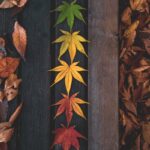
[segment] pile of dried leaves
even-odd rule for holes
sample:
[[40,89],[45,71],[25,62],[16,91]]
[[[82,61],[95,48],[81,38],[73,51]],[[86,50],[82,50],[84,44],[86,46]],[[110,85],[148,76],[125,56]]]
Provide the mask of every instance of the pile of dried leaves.
[[120,110],[119,108],[120,116],[120,150],[150,150],[150,11],[150,0],[121,0],[120,3],[121,8],[120,24],[119,29],[120,27],[120,48],[119,69],[120,73],[119,86],[119,96]]
[[[25,29],[16,21],[14,25],[14,29],[12,34],[11,37],[14,47],[13,51],[11,48],[11,54],[10,53],[10,49],[8,48],[10,43],[8,43],[7,38],[9,35],[9,33],[4,33],[4,34],[0,39],[0,150],[8,150],[7,143],[11,138],[13,134],[14,130],[14,124],[22,108],[23,103],[21,101],[21,103],[16,109],[9,119],[8,118],[8,111],[9,103],[14,100],[17,96],[19,92],[19,87],[22,80],[18,78],[17,74],[16,74],[18,67],[20,63],[20,57],[15,57],[10,55],[12,54],[17,51],[18,54],[20,54],[21,58],[25,59],[25,56],[24,58],[27,42],[27,37]],[[16,10],[21,8],[26,4],[27,0],[4,0],[0,5],[0,9],[6,9],[15,8],[15,9],[16,13],[15,14],[19,11],[16,11]],[[7,46],[6,42],[7,43],[9,44]]]

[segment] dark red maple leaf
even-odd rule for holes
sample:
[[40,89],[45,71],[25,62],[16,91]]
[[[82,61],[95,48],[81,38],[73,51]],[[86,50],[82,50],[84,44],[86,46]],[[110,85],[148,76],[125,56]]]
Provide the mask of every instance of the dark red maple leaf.
[[70,150],[71,146],[72,146],[77,150],[79,150],[80,146],[79,142],[79,138],[86,139],[86,138],[77,131],[75,130],[75,126],[68,127],[68,128],[63,125],[62,126],[62,127],[55,130],[55,138],[53,143],[51,149],[55,146],[53,145],[57,145],[58,144],[62,146],[63,150]]

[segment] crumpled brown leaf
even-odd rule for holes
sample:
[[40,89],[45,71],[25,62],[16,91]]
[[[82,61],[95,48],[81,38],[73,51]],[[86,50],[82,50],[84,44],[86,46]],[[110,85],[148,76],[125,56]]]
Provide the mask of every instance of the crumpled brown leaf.
[[136,11],[142,12],[146,11],[149,12],[149,6],[147,0],[130,0],[130,5],[133,10],[138,10]]
[[5,47],[5,40],[4,39],[0,37],[0,45],[1,47]]
[[5,143],[9,142],[12,137],[14,132],[14,128],[12,128],[12,126],[15,122],[18,117],[19,116],[22,109],[23,103],[21,103],[16,109],[15,111],[11,116],[8,122],[4,122],[0,123],[0,148],[5,148],[2,146],[7,146],[3,143]]
[[27,2],[27,0],[4,0],[0,5],[1,10],[3,7],[3,9],[15,7],[15,6],[19,7],[23,7]]
[[123,12],[121,19],[122,22],[128,25],[131,25],[131,17],[132,11],[130,7],[127,7]]
[[127,47],[131,46],[134,42],[136,35],[136,31],[138,27],[140,22],[138,21],[140,20],[137,20],[134,22],[125,30],[124,34],[125,40],[126,38],[125,43],[126,47]]
[[11,74],[5,82],[4,89],[3,91],[0,91],[0,98],[1,102],[6,96],[6,98],[8,101],[12,101],[18,94],[18,89],[20,84],[22,80],[20,78],[19,80],[16,74]]
[[143,42],[145,46],[145,48],[149,55],[150,53],[150,39],[143,39]]
[[25,58],[25,54],[27,43],[27,35],[25,29],[17,22],[15,22],[14,29],[14,31],[12,35],[13,39],[13,41],[14,45],[18,52],[24,60]]
[[150,123],[144,123],[142,127],[143,135],[145,141],[149,144],[150,144]]
[[16,58],[8,57],[4,57],[6,58],[0,59],[0,77],[2,78],[6,78],[11,74],[15,72],[19,65],[20,59]]
[[13,134],[14,130],[13,128],[9,128],[11,129],[7,129],[3,131],[0,131],[0,141],[1,143],[5,143],[9,142]]
[[20,114],[22,110],[23,104],[23,102],[21,102],[21,103],[16,109],[14,113],[13,113],[9,119],[9,123],[11,123],[13,125]]

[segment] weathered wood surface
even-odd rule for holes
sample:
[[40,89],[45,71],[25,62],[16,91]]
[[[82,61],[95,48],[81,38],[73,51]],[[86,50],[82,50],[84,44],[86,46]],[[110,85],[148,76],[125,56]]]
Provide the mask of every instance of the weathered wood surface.
[[23,62],[20,71],[20,75],[23,79],[20,99],[24,100],[24,107],[18,125],[17,135],[16,142],[16,147],[13,146],[13,143],[10,147],[10,150],[50,150],[50,120],[49,110],[48,106],[50,105],[50,85],[48,69],[49,69],[50,55],[50,28],[49,30],[50,24],[50,0],[29,0],[28,4],[23,12],[19,17],[21,24],[26,28],[28,37],[28,44],[26,56],[26,62]]
[[90,104],[89,111],[89,150],[118,150],[118,40],[116,35],[118,30],[118,0],[89,0],[89,40],[91,41],[89,45],[89,93],[88,91]]
[[[52,12],[50,17],[51,23],[50,33],[51,35],[51,42],[53,41],[61,35],[60,30],[61,29],[68,31],[69,31],[69,28],[66,21],[59,25],[55,26],[54,25],[58,17],[58,13]],[[77,130],[86,137],[88,136],[88,121],[74,114],[73,119],[71,122],[71,125],[75,125]],[[62,97],[60,93],[66,93],[64,82],[64,80],[63,80],[51,88],[51,104],[57,103],[55,102],[59,100],[62,98]],[[83,99],[87,101],[88,101],[88,97],[87,99],[88,94],[87,91],[87,87],[77,81],[73,80],[73,84],[72,86],[71,93],[69,94],[73,94],[77,92],[80,92],[78,96]],[[60,46],[59,44],[51,44],[51,68],[55,67],[55,66],[59,65],[58,58],[59,54]],[[53,118],[55,114],[54,110],[56,109],[52,108],[51,113],[51,121],[52,124],[51,133],[53,139],[52,131],[57,128],[62,126],[59,125],[62,124],[66,125],[66,119],[63,115],[54,120]],[[84,23],[76,19],[74,27],[73,26],[73,31],[81,31],[80,34],[87,38],[87,24]],[[80,61],[80,63],[79,65],[85,68],[87,68],[88,62],[87,64],[87,59],[84,55],[79,52],[78,51],[75,60],[76,61]],[[88,148],[88,141],[86,140],[80,140],[80,149],[83,150],[87,150]],[[62,0],[54,0],[56,1],[51,1],[52,7],[51,5],[51,10],[53,10],[62,3]],[[85,8],[87,9],[87,1],[85,0],[77,0],[77,2]],[[66,54],[61,58],[69,63],[70,63],[70,59],[68,53],[64,53]],[[82,106],[82,108],[85,114],[87,115],[87,106]],[[86,9],[84,12],[85,19],[87,20],[87,15],[88,11]],[[55,75],[53,72],[51,79],[51,83],[53,82]],[[84,78],[87,82],[87,73],[83,73],[84,77]],[[55,150],[61,150],[61,147],[59,146],[55,146]],[[67,0],[67,2],[72,2],[72,0]],[[85,43],[86,49],[87,52],[87,46]]]

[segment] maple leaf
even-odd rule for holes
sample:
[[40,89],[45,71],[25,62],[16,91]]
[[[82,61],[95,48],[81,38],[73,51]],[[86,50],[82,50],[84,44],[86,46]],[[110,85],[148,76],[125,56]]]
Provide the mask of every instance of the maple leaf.
[[18,52],[24,60],[25,58],[24,54],[25,56],[25,54],[27,42],[27,35],[25,29],[20,25],[19,24],[16,20],[14,27],[14,31],[12,35],[14,45]]
[[83,100],[79,98],[77,98],[78,93],[73,94],[71,97],[70,97],[64,94],[62,94],[63,98],[64,99],[62,99],[52,106],[59,106],[56,113],[55,117],[57,117],[61,115],[61,114],[65,112],[68,124],[70,124],[71,119],[72,121],[73,111],[78,115],[83,118],[86,119],[86,118],[82,110],[79,105],[80,104],[89,104]]
[[87,55],[83,46],[81,42],[88,42],[85,38],[80,35],[79,34],[80,31],[78,31],[71,33],[68,32],[63,30],[59,30],[65,35],[60,36],[59,38],[54,41],[54,43],[62,43],[60,50],[59,58],[59,60],[61,56],[68,50],[70,55],[71,61],[73,61],[75,57],[76,53],[77,50],[81,52],[82,53],[87,56]]
[[0,8],[6,9],[7,8],[11,8],[16,6],[19,7],[23,7],[27,2],[27,0],[5,0],[0,4]]
[[70,150],[71,146],[72,146],[77,150],[79,150],[80,147],[78,139],[80,138],[85,139],[87,139],[77,131],[75,130],[75,126],[70,126],[72,127],[66,128],[66,127],[62,125],[62,128],[59,128],[55,130],[55,138],[51,148],[55,147],[53,146],[57,144],[63,145],[62,146],[63,150]]
[[59,72],[55,78],[54,83],[53,82],[52,86],[60,81],[65,78],[65,83],[66,89],[68,93],[69,94],[72,84],[72,79],[74,78],[85,85],[86,85],[86,84],[79,72],[87,71],[87,70],[81,67],[77,66],[79,62],[75,62],[70,64],[72,65],[68,65],[65,61],[59,60],[59,61],[61,65],[50,70],[51,71]]
[[83,16],[81,12],[81,10],[85,9],[84,8],[77,4],[76,1],[76,0],[71,3],[68,3],[64,1],[63,1],[61,5],[56,8],[56,11],[60,12],[60,14],[57,20],[56,25],[60,24],[61,23],[65,20],[67,19],[67,22],[70,28],[70,30],[71,30],[74,24],[74,21],[75,17],[80,20],[84,22],[85,22]]
[[10,74],[14,73],[19,65],[20,60],[18,58],[6,57],[2,59],[0,59],[0,76],[1,78],[5,78],[9,76]]

